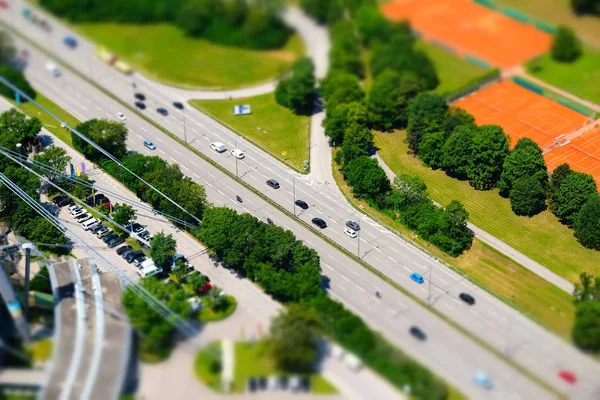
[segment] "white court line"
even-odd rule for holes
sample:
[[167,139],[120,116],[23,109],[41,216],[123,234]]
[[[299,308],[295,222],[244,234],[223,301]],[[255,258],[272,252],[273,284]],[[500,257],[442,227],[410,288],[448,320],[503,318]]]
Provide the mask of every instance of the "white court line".
[[342,274],[340,272],[340,276],[344,279],[349,282],[349,279]]

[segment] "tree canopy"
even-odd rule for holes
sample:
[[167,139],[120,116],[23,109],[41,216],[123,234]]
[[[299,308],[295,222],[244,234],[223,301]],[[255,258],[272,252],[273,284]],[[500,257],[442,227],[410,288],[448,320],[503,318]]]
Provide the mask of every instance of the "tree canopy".
[[557,33],[554,37],[554,40],[551,49],[551,54],[553,59],[559,62],[571,63],[578,59],[582,54],[582,46],[574,31],[570,28],[565,26],[560,26]]
[[595,301],[600,302],[600,276],[594,276],[586,272],[581,272],[579,278],[579,282],[575,283],[575,286],[573,294],[573,299],[575,304],[587,301]]
[[477,133],[477,127],[473,125],[461,125],[456,127],[445,142],[442,148],[442,166],[448,175],[461,179],[466,179],[468,174],[470,161],[473,151],[473,139]]
[[550,206],[555,215],[568,225],[572,225],[575,221],[578,212],[591,195],[597,193],[596,183],[593,177],[588,174],[577,172],[571,172],[564,179],[552,197],[550,202]]
[[321,84],[322,94],[327,107],[332,109],[341,104],[356,102],[361,102],[365,95],[360,84],[359,78],[354,75],[348,73],[336,71],[331,71]]
[[133,220],[135,216],[135,211],[131,205],[125,204],[119,204],[113,206],[112,219],[117,223],[123,226],[128,226]]
[[[127,152],[126,143],[128,131],[126,127],[123,123],[101,119],[94,119],[83,122],[77,125],[75,129],[106,151],[119,159],[123,158]],[[74,133],[71,133],[72,142],[75,149],[79,151],[87,158],[92,161],[97,161],[105,156],[98,150]]]
[[292,110],[297,114],[308,115],[312,113],[316,96],[315,86],[314,65],[310,58],[302,58],[293,65],[290,77],[282,79],[278,82],[275,93],[276,100],[279,104]]
[[[9,149],[15,151],[18,143],[25,145],[28,143],[32,143],[35,137],[41,130],[42,126],[41,121],[37,118],[28,118],[22,113],[14,108],[11,109],[0,114],[0,145]],[[0,170],[3,168],[0,164]]]
[[341,146],[343,142],[344,133],[350,125],[355,124],[365,127],[368,127],[368,116],[366,108],[363,104],[356,102],[341,104],[332,109],[330,108],[327,109],[326,116],[323,122],[323,126],[325,130],[325,135],[329,137],[331,142],[336,146]]
[[374,199],[380,194],[384,193],[390,190],[390,182],[386,175],[385,171],[380,167],[376,159],[365,156],[361,156],[350,161],[343,170],[344,175],[348,185],[352,187],[352,193],[359,199],[363,198]]
[[600,15],[600,0],[570,0],[571,7],[572,7],[575,13],[579,15],[588,14]]
[[[36,97],[36,93],[25,77],[22,72],[4,63],[0,63],[0,76],[2,76],[9,81],[20,90],[33,99],[37,98]],[[10,99],[15,99],[15,92],[4,84],[0,84],[0,95],[1,95]],[[21,96],[21,101],[25,102],[28,100],[22,97]]]
[[584,301],[577,305],[574,324],[572,328],[572,336],[575,343],[580,349],[597,353],[600,352],[600,301]]
[[51,145],[42,152],[34,155],[33,159],[57,171],[42,170],[41,168],[37,168],[39,173],[52,180],[56,179],[57,176],[66,173],[66,168],[71,159],[71,158],[63,148]]
[[[579,242],[586,247],[598,250],[600,250],[600,195],[594,192],[583,205],[577,215],[573,226],[575,235]],[[598,288],[600,291],[600,284]]]
[[173,257],[175,256],[177,248],[177,243],[171,234],[164,234],[163,232],[159,232],[152,237],[150,241],[151,248],[150,255],[155,264],[164,270],[169,271],[172,264]]
[[477,132],[473,138],[472,153],[467,173],[468,178],[472,186],[478,190],[487,190],[492,189],[500,178],[504,161],[508,153],[509,147],[508,139],[501,127],[496,125],[485,125],[478,128]]
[[421,82],[415,74],[410,72],[402,73],[392,70],[387,70],[376,77],[371,88],[367,102],[367,106],[370,121],[373,127],[380,130],[385,130],[405,127],[408,119],[407,112],[407,107],[410,99],[416,96],[422,89]]
[[408,145],[411,150],[416,153],[425,130],[428,125],[437,123],[442,124],[445,119],[448,107],[444,98],[438,94],[427,92],[422,92],[417,95],[410,104],[408,108],[408,120],[407,133]]
[[521,138],[513,149],[504,160],[502,171],[498,185],[499,190],[504,196],[508,195],[511,190],[514,183],[518,179],[526,176],[533,177],[538,180],[542,188],[546,188],[548,181],[547,167],[541,149],[535,142],[528,138]]
[[331,42],[331,48],[329,53],[330,59],[330,69],[341,71],[355,75],[360,78],[364,78],[364,67],[362,59],[361,50],[358,39],[355,33],[355,24],[351,21],[345,19],[334,24],[330,30]]
[[521,216],[533,216],[544,210],[546,206],[547,190],[542,184],[537,176],[525,175],[515,180],[512,184],[509,195],[511,207],[514,213]]
[[343,16],[343,7],[340,0],[300,0],[300,7],[309,15],[317,20],[320,24],[331,24],[340,20]]

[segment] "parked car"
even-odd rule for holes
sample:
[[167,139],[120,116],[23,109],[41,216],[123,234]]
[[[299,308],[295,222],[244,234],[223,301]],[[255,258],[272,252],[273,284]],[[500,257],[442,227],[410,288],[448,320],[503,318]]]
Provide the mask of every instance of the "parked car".
[[473,377],[474,382],[487,390],[491,390],[493,387],[493,383],[486,373],[482,371],[476,371]]
[[82,209],[75,211],[72,215],[75,219],[84,214],[87,212],[86,210],[82,208]]
[[121,237],[118,237],[108,242],[108,246],[109,248],[113,248],[125,242],[125,239]]
[[360,227],[358,223],[354,221],[347,221],[346,224],[347,227],[355,231],[359,231],[360,229]]
[[173,102],[173,106],[178,109],[182,110],[184,107],[182,103],[180,102]]
[[419,328],[416,326],[412,326],[409,330],[410,334],[414,337],[421,341],[425,341],[427,337],[426,336],[424,332]]
[[414,272],[410,274],[410,278],[417,283],[422,284],[424,281],[423,277],[419,274]]
[[68,196],[64,195],[58,195],[52,199],[52,201],[54,204],[58,204],[61,201],[69,198]]
[[91,218],[81,224],[84,230],[88,230],[93,226],[100,223],[99,222],[96,218]]
[[139,250],[134,251],[136,252],[130,253],[125,257],[125,259],[128,263],[132,263],[136,258],[140,256],[144,256],[144,255],[143,251]]
[[77,41],[74,37],[69,35],[64,38],[63,41],[64,44],[71,48],[76,48],[77,46]]
[[219,153],[222,153],[226,151],[226,147],[223,143],[219,142],[214,142],[210,144],[211,149],[212,149]]
[[130,232],[139,233],[140,233],[145,230],[145,227],[142,225],[138,223],[134,223],[131,225],[126,227]]
[[144,140],[143,145],[144,143],[144,146],[151,150],[156,150],[156,146],[149,140]]
[[102,229],[106,229],[106,228],[103,224],[99,223],[100,224],[94,225],[94,226],[90,228],[90,232],[94,234],[96,234]]
[[352,238],[356,238],[357,236],[357,232],[354,230],[350,228],[346,228],[344,231],[345,234]]
[[299,207],[305,210],[309,208],[309,205],[304,201],[299,199],[295,201],[295,204]]
[[88,197],[85,202],[89,205],[91,206],[95,206],[109,199],[103,194],[99,193]]
[[470,295],[466,293],[460,293],[459,298],[465,302],[470,305],[472,305],[475,303],[475,299]]
[[117,112],[116,115],[119,120],[124,121],[126,120],[126,116],[121,112]]
[[142,231],[142,232],[138,234],[138,238],[139,237],[147,241],[150,240],[150,235],[148,231]]
[[138,100],[140,101],[144,101],[146,98],[144,94],[137,92],[139,93],[135,93],[134,97]]
[[327,227],[327,225],[325,221],[323,219],[319,218],[316,217],[311,220],[312,223],[317,226],[321,229],[323,229]]
[[97,237],[101,239],[110,234],[111,234],[111,230],[109,228],[105,227],[102,228],[96,232]]
[[119,255],[124,256],[124,252],[125,253],[128,251],[133,249],[132,246],[126,245],[127,246],[123,246],[116,250],[116,254]]
[[107,235],[102,239],[104,243],[107,243],[114,239],[118,237],[119,236],[115,233],[111,233]]
[[[136,252],[136,250],[132,248],[130,248],[120,254],[123,259],[126,259],[129,254]],[[131,246],[127,246],[125,247],[129,247]]]
[[147,260],[147,257],[144,255],[138,255],[132,259],[132,262],[135,267],[137,267],[146,260]]
[[83,214],[77,217],[76,220],[78,223],[82,223],[92,218],[93,218],[92,214],[86,212],[86,213]]
[[159,114],[163,116],[167,116],[168,115],[168,111],[164,108],[157,108],[156,110]]
[[140,101],[138,101],[134,103],[136,107],[140,109],[140,110],[144,110],[146,109],[146,105],[142,102]]
[[577,380],[576,376],[573,372],[566,370],[559,370],[558,372],[558,376],[566,382],[570,384],[574,384]]
[[76,212],[82,209],[82,206],[80,205],[73,205],[69,207],[69,211],[72,215]]
[[73,204],[73,200],[69,198],[68,198],[60,200],[57,204],[56,202],[57,206],[61,207],[61,208],[68,205]]
[[268,179],[266,182],[268,186],[273,187],[271,188],[276,189],[280,188],[280,186],[278,182],[274,179]]

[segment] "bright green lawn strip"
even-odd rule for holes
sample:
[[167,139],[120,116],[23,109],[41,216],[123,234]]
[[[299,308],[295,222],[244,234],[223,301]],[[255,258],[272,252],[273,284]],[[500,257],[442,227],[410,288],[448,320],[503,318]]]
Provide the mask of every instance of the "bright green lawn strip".
[[[520,311],[530,318],[565,338],[569,338],[574,315],[574,309],[571,296],[480,241],[476,239],[473,243],[472,248],[458,258],[452,258],[434,246],[420,238],[413,238],[419,245],[464,273],[506,303]],[[334,177],[340,189],[364,210],[395,230],[407,237],[412,238],[411,231],[406,228],[397,221],[374,209],[364,202],[353,198],[348,187],[338,171],[334,168]],[[430,181],[425,180],[431,193],[437,186]],[[381,148],[380,134],[375,133],[375,143]],[[401,170],[407,173],[422,176],[407,168]],[[387,153],[380,150],[380,154],[386,159]],[[397,171],[392,162],[390,167]]]
[[219,391],[220,387],[220,380],[221,378],[220,373],[217,369],[212,367],[214,360],[214,354],[219,354],[221,345],[218,341],[209,344],[198,352],[194,364],[194,370],[197,378],[214,391]]
[[256,51],[216,45],[207,40],[187,37],[180,29],[168,24],[156,24],[142,25],[106,23],[79,24],[75,28],[99,44],[103,45],[145,74],[163,82],[179,86],[189,87],[219,89],[249,86],[272,80],[286,72],[293,61],[304,52],[302,42],[295,34],[283,49],[276,51]]
[[593,16],[577,16],[572,10],[570,6],[570,0],[496,0],[495,2],[499,5],[513,9],[527,14],[530,18],[553,25],[567,25],[574,29],[581,39],[600,49],[600,18]]
[[[275,366],[273,361],[269,356],[264,342],[239,342],[235,344],[235,363],[233,391],[238,393],[245,391],[248,378],[252,377],[280,375]],[[311,377],[311,385],[313,393],[326,394],[332,394],[338,392],[335,388],[319,375],[313,374]]]
[[[27,102],[17,106],[20,111],[31,117],[36,117],[40,119],[44,127],[50,132],[71,147],[72,147],[71,136],[70,132],[64,128],[61,128],[58,122],[47,114],[43,112],[34,104]],[[77,119],[63,109],[58,106],[50,100],[38,92],[35,100],[47,109],[72,127],[78,126],[79,122]]]
[[434,64],[437,71],[440,83],[434,92],[442,94],[452,92],[461,88],[468,84],[477,78],[485,74],[487,70],[468,61],[437,46],[422,40],[416,40],[416,48],[425,52],[430,58]]
[[[229,100],[194,100],[190,103],[231,128],[299,171],[303,169],[303,161],[308,159],[308,153],[310,122],[310,117],[296,115],[290,110],[277,104],[272,93],[248,98]],[[233,105],[250,104],[252,115],[233,116]],[[240,148],[245,151],[244,145],[240,144]]]
[[375,142],[380,151],[381,156],[395,173],[408,173],[421,177],[427,185],[432,198],[443,205],[447,204],[454,199],[461,201],[470,213],[470,221],[571,282],[576,282],[580,273],[586,271],[596,275],[600,274],[600,252],[584,248],[575,238],[572,230],[559,223],[556,217],[548,210],[530,218],[517,216],[511,210],[509,201],[499,196],[497,190],[487,191],[476,191],[465,181],[460,181],[449,177],[441,170],[434,171],[423,166],[420,161],[407,153],[408,149],[404,142],[405,132],[399,131],[392,134],[375,133]]
[[585,45],[583,54],[578,60],[572,63],[560,63],[553,60],[549,54],[544,55],[534,61],[527,63],[528,71],[531,75],[581,98],[595,103],[600,105],[600,50],[595,50]]
[[237,303],[236,299],[232,296],[228,295],[227,300],[228,303],[226,308],[222,310],[215,311],[207,301],[207,297],[203,298],[202,300],[205,306],[198,313],[198,319],[202,322],[211,322],[220,321],[226,318],[231,315],[235,311],[237,307]]

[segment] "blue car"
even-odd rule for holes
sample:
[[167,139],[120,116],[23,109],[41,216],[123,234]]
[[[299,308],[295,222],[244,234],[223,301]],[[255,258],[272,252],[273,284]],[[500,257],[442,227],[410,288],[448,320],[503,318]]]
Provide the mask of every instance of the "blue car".
[[481,371],[476,371],[473,377],[474,382],[487,390],[491,390],[493,386],[492,382],[485,372]]
[[417,283],[422,284],[424,281],[423,277],[420,274],[416,273],[411,273],[410,276],[411,279]]
[[75,38],[71,36],[66,36],[63,40],[64,44],[71,48],[73,48],[77,47],[77,42]]

